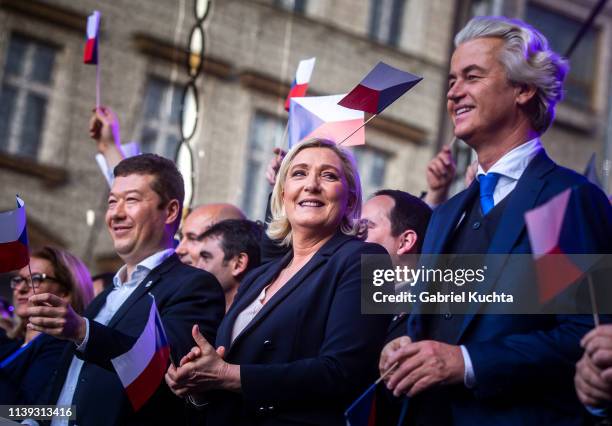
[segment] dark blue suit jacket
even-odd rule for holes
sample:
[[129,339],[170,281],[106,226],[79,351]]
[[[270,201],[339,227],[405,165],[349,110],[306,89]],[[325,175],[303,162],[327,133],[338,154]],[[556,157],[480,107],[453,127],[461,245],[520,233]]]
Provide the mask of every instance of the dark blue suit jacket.
[[[0,369],[0,404],[35,404],[44,388],[51,374],[57,366],[61,355],[68,343],[51,336],[42,334],[37,337],[17,356]],[[21,347],[18,343],[14,349],[18,351]]]
[[110,360],[130,349],[142,331],[147,319],[152,299],[149,292],[154,296],[169,342],[173,359],[177,362],[195,345],[191,333],[193,324],[199,324],[201,332],[210,342],[214,342],[217,328],[224,314],[225,304],[223,292],[217,280],[210,273],[182,264],[175,253],[151,272],[128,298],[105,327],[93,320],[103,306],[113,287],[107,289],[91,302],[84,316],[89,318],[90,332],[86,350],[81,354],[72,343],[63,355],[46,403],[56,404],[73,356],[77,356],[85,361],[80,374],[73,401],[76,406],[77,424],[81,426],[119,424],[165,425],[183,423],[184,405],[180,399],[173,395],[163,380],[157,391],[138,413],[134,413]]
[[232,328],[239,313],[247,307],[290,261],[292,252],[251,272],[242,282],[234,303],[220,326],[216,345],[228,348],[226,359],[231,363],[240,364],[242,394],[219,392],[212,401],[208,413],[208,426],[245,425],[315,424],[320,425],[344,425],[343,413],[353,399],[375,379],[377,363],[390,317],[378,315],[361,315],[360,284],[362,254],[386,254],[384,248],[338,233],[319,250],[306,265],[277,292],[231,344]]
[[[477,311],[466,315],[453,343],[465,345],[472,361],[477,385],[469,391],[462,385],[454,387],[451,396],[453,423],[459,425],[496,424],[580,424],[583,410],[578,401],[573,386],[574,367],[582,352],[579,343],[580,339],[593,325],[590,316],[536,315],[480,315]],[[556,165],[543,151],[532,160],[509,197],[501,218],[488,249],[488,254],[505,254],[489,258],[485,286],[489,289],[502,290],[515,286],[534,271],[513,267],[510,254],[530,254],[531,250],[524,220],[524,213],[542,204],[569,187],[577,187],[579,209],[585,215],[574,225],[580,253],[612,253],[612,211],[608,200],[602,191],[574,172]],[[476,180],[469,188],[451,199],[434,211],[424,242],[423,253],[444,253],[458,222],[479,190]],[[408,321],[408,333],[415,340],[421,339],[422,323],[418,305]]]

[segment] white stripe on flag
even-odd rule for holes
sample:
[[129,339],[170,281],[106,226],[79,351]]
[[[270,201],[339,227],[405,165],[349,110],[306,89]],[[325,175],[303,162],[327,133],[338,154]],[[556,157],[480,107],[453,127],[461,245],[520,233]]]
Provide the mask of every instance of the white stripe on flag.
[[316,59],[315,57],[305,60],[301,60],[298,66],[296,73],[296,84],[305,84],[309,83],[312,74]]
[[111,360],[114,367],[124,387],[129,385],[145,370],[155,353],[156,346],[155,325],[155,317],[156,309],[154,301],[152,301],[148,319],[143,331],[131,349],[125,353]]
[[87,38],[90,39],[96,38],[99,30],[100,17],[100,13],[99,11],[95,11],[88,17],[87,22]]
[[24,202],[17,196],[17,203],[21,206],[16,209],[9,211],[0,213],[0,243],[6,243],[18,240],[26,226],[26,215]]

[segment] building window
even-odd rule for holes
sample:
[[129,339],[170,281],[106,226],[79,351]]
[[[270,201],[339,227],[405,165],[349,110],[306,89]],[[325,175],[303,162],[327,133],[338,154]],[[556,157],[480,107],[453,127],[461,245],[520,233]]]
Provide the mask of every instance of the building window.
[[385,181],[385,176],[389,155],[379,150],[366,146],[363,146],[352,149],[357,161],[361,181],[363,198],[366,199],[378,190],[383,188]]
[[56,53],[56,48],[51,46],[18,34],[12,34],[8,46],[0,94],[0,150],[9,153],[33,158],[37,158],[40,145],[41,145],[47,107],[52,93],[52,79]]
[[263,220],[265,215],[266,205],[271,188],[265,177],[265,172],[267,165],[273,154],[273,148],[281,146],[285,125],[284,121],[277,117],[261,112],[256,112],[251,123],[250,136],[248,143],[248,151],[246,163],[245,181],[243,186],[244,190],[242,197],[242,208],[248,218]]
[[[596,66],[598,54],[597,43],[597,29],[590,28],[571,55],[570,70],[565,83],[565,100],[578,107],[591,109],[595,85],[593,78],[596,73]],[[570,18],[537,5],[529,3],[526,10],[526,21],[532,24],[546,36],[552,49],[563,56],[581,27],[582,22]]]
[[139,140],[142,152],[155,153],[170,159],[174,160],[180,139],[179,118],[182,93],[179,86],[161,78],[149,76],[145,88],[143,113],[137,127],[135,134],[139,135]]
[[281,8],[298,13],[305,13],[306,0],[274,0],[274,5]]
[[405,0],[370,0],[370,27],[369,31],[370,39],[393,46],[397,46],[399,42],[402,28],[402,23]]

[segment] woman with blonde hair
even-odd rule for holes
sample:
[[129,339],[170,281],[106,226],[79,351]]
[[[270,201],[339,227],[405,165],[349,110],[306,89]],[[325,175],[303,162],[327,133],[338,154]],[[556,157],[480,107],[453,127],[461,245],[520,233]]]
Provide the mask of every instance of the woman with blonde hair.
[[90,274],[83,262],[67,250],[46,246],[30,255],[30,265],[23,268],[10,278],[13,292],[14,315],[18,318],[18,326],[7,335],[13,338],[12,343],[4,343],[0,361],[0,404],[29,404],[34,403],[54,369],[65,346],[66,342],[25,327],[28,320],[26,313],[29,297],[36,293],[43,292],[51,293],[68,300],[76,312],[82,313],[93,297],[93,287]]
[[[384,316],[361,315],[361,256],[368,254],[386,255],[385,249],[378,245],[364,242],[356,237],[362,202],[360,180],[352,155],[329,140],[314,139],[295,145],[282,162],[271,199],[272,219],[268,231],[269,237],[291,248],[283,258],[258,267],[243,279],[234,302],[218,330],[216,350],[207,344],[195,326],[193,332],[197,345],[176,367],[170,366],[165,380],[178,396],[189,396],[195,404],[208,397],[207,425],[246,425],[311,424],[344,425],[343,414],[349,403],[376,375],[377,352],[382,345],[389,319]],[[203,393],[211,390],[219,391],[205,397]]]

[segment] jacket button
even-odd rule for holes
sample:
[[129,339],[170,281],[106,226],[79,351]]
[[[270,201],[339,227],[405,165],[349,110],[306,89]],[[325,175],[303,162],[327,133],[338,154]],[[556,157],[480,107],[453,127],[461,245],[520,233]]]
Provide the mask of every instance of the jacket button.
[[270,340],[265,340],[263,343],[264,347],[268,347],[272,346],[272,341]]
[[474,230],[478,230],[480,228],[481,224],[482,223],[478,222],[479,221],[473,223],[472,227]]
[[273,412],[275,409],[275,407],[273,406],[269,406],[268,409],[269,412]]
[[258,409],[259,413],[264,413],[266,410],[266,408],[262,406],[261,405]]
[[452,314],[450,313],[445,313],[444,315],[444,319],[449,320],[452,318]]

